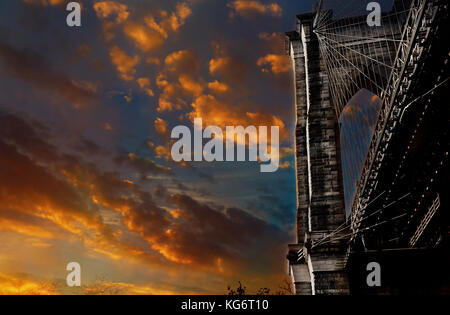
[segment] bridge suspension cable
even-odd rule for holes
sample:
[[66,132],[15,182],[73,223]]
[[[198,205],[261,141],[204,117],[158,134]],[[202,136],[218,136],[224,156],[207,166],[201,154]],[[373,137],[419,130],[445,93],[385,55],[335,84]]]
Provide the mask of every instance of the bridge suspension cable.
[[319,42],[319,46],[325,65],[329,80],[331,99],[338,119],[349,100],[361,89],[366,89],[381,97],[386,90],[391,73],[395,66],[396,53],[402,43],[402,35],[404,24],[409,12],[411,3],[406,0],[394,0],[381,2],[380,26],[369,26],[367,20],[368,13],[367,4],[372,1],[347,0],[343,6],[341,0],[323,0],[318,3],[316,16],[313,28]]
[[[316,247],[323,244],[340,239],[342,239],[342,235],[333,238],[333,236],[351,227],[350,225],[344,225],[347,223],[344,223],[335,230],[330,233],[312,245],[312,248]],[[360,222],[364,221],[373,216],[379,213],[407,197],[412,193],[408,193],[380,208],[369,214],[365,216],[360,219]],[[383,191],[383,192],[371,201],[372,202],[365,207],[367,207],[385,193],[385,191]],[[352,233],[351,233],[345,236],[350,236],[354,234]],[[367,230],[367,228],[366,228],[361,231]]]
[[[407,216],[409,212],[405,212],[405,213],[383,221],[369,226],[359,230],[357,234],[359,234],[363,232],[386,224],[391,222],[402,218]],[[356,233],[348,233],[348,234],[340,236],[335,238],[321,243],[320,245],[322,245],[330,243],[336,241],[336,240],[345,239],[355,234]]]

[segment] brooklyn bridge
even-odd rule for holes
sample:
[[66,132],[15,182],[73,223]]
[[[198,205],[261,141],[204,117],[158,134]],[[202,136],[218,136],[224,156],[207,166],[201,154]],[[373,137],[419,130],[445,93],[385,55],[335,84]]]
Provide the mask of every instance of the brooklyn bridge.
[[[449,65],[448,2],[439,0],[396,0],[381,9],[379,25],[369,26],[365,1],[342,1],[324,0],[318,2],[313,12],[296,16],[296,30],[287,33],[286,49],[292,60],[295,82],[296,129],[295,139],[297,188],[297,243],[289,245],[288,267],[297,295],[357,294],[450,294],[449,265],[450,199],[449,166]],[[371,263],[377,263],[380,282],[371,286],[367,280]]]

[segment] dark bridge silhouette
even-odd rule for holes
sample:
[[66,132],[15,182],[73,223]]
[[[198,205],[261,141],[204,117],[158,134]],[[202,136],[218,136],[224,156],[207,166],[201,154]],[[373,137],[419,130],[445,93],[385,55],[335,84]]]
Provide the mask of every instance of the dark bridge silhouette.
[[[295,79],[296,107],[296,156],[298,215],[297,220],[297,244],[289,244],[289,269],[297,294],[450,294],[449,263],[449,217],[450,199],[448,158],[449,148],[450,110],[448,98],[449,76],[448,2],[440,0],[395,0],[391,8],[382,13],[381,27],[370,27],[367,23],[367,14],[360,1],[340,1],[341,5],[337,9],[325,0],[319,2],[314,13],[298,15],[296,30],[287,33],[287,50],[292,59]],[[378,96],[381,103],[372,136],[360,166],[352,203],[345,204],[341,158],[340,127],[338,121],[353,95],[366,90]],[[381,287],[369,287],[365,279],[369,273],[366,269],[370,262],[377,262],[381,267]]]

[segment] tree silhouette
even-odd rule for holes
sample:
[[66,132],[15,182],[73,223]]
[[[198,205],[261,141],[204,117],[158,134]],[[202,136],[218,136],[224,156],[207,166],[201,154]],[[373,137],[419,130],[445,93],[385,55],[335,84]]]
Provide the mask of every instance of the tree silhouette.
[[[256,295],[293,295],[294,293],[294,289],[292,283],[289,278],[285,277],[282,281],[278,287],[278,289],[274,291],[269,288],[266,287],[260,288],[256,291]],[[243,282],[239,281],[238,280],[239,286],[235,289],[230,286],[227,287],[227,295],[236,295],[240,296],[245,295],[252,295],[248,291],[246,286],[241,283]]]

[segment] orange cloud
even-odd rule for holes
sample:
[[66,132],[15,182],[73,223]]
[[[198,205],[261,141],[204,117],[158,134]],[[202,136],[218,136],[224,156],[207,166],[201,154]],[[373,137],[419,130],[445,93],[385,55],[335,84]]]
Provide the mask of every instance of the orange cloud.
[[229,82],[240,82],[244,77],[247,71],[246,65],[236,58],[228,56],[222,56],[220,57],[214,58],[209,61],[209,70],[211,75],[215,76],[219,76],[225,78]]
[[167,81],[159,81],[159,83],[164,85],[163,90],[160,96],[158,104],[158,109],[157,107],[158,112],[169,112],[175,110],[179,110],[187,106],[186,101],[182,99],[179,95],[180,95],[181,88],[178,83],[170,83]]
[[285,40],[285,35],[282,33],[275,33],[277,32],[269,33],[264,33],[264,32],[258,34],[258,38],[265,42],[264,44],[264,48],[269,48],[271,52],[273,52],[277,54],[285,54],[285,50],[284,46]]
[[264,4],[259,1],[255,0],[235,0],[228,3],[227,6],[233,9],[232,17],[235,15],[239,15],[247,18],[252,17],[256,17],[264,15],[268,15],[276,17],[280,17],[282,14],[282,8],[276,3]]
[[99,295],[107,294],[110,292],[118,294],[135,295],[172,295],[177,293],[177,289],[168,287],[169,288],[159,287],[151,284],[145,285],[138,285],[129,283],[119,282],[105,282],[98,285],[95,284],[85,289],[83,293],[93,295],[101,294]]
[[263,72],[267,72],[270,71],[274,74],[278,74],[283,73],[290,71],[291,68],[291,64],[289,58],[285,55],[281,55],[269,54],[265,56],[258,59],[257,64],[257,65],[261,67]]
[[167,135],[168,133],[168,122],[161,118],[157,118],[154,123],[155,128],[158,133],[163,136]]
[[215,74],[224,72],[224,70],[228,68],[231,63],[231,58],[217,58],[215,59],[211,59],[209,65],[209,69],[211,74]]
[[138,48],[139,48],[143,51],[147,52],[157,47],[161,46],[164,42],[164,37],[159,33],[147,28],[140,24],[132,22],[124,26],[124,33],[128,36],[134,41]]
[[195,96],[200,95],[203,91],[204,89],[202,84],[198,82],[197,82],[189,76],[184,74],[181,74],[179,78],[179,82],[184,91],[185,91]]
[[112,62],[116,67],[116,68],[119,73],[121,78],[126,81],[130,81],[134,79],[134,76],[136,72],[135,66],[140,62],[139,56],[130,57],[123,51],[117,46],[113,46],[110,52],[110,57]]
[[101,2],[96,2],[93,6],[98,18],[102,21],[103,25],[105,40],[112,40],[115,36],[115,32],[114,28],[118,25],[122,24],[128,19],[130,14],[127,5],[122,4],[115,1],[99,1]]
[[168,55],[165,59],[165,65],[167,70],[179,74],[183,73],[188,74],[196,73],[199,69],[200,65],[200,60],[198,56],[193,51],[189,50],[180,50],[172,53]]
[[141,90],[145,91],[148,96],[152,97],[154,96],[154,92],[153,91],[150,87],[150,79],[148,78],[140,78],[136,80],[138,84],[141,89]]
[[178,3],[176,6],[176,11],[172,13],[169,17],[164,20],[163,20],[161,24],[167,28],[171,27],[169,28],[173,31],[177,31],[181,26],[185,24],[186,19],[192,14],[192,11],[189,6],[186,2],[182,3]]
[[26,275],[17,274],[15,275],[0,273],[0,295],[54,295],[57,293],[57,289],[55,285],[50,283],[40,282]]
[[267,33],[263,32],[258,34],[258,37],[263,40],[268,41],[280,38],[280,34],[278,33],[272,32],[274,33]]
[[0,217],[0,230],[10,230],[23,235],[41,238],[48,239],[57,238],[55,233],[48,230],[48,228],[38,226],[31,222],[26,222],[14,219],[15,218],[5,218],[3,213],[3,217]]
[[184,25],[186,20],[192,13],[192,11],[189,6],[187,2],[181,3],[181,2],[176,5],[176,10],[170,14],[167,11],[161,10],[158,17],[150,15],[145,18],[145,22],[149,28],[159,33],[162,37],[167,38],[170,31],[174,32],[178,31],[179,28]]
[[208,83],[208,88],[213,92],[217,94],[222,94],[228,92],[230,88],[229,87],[227,84],[223,83],[220,82],[216,80],[216,81]]
[[158,86],[162,91],[159,98],[157,112],[167,112],[175,110],[179,110],[187,106],[188,103],[184,96],[190,97],[201,94],[203,90],[203,83],[196,81],[191,77],[199,71],[200,63],[199,57],[192,50],[181,50],[170,53],[164,60],[164,69],[157,75],[156,82]]
[[167,160],[171,159],[171,152],[169,147],[168,146],[164,146],[161,145],[157,146],[155,148],[156,157],[159,158],[164,158]]
[[98,17],[102,19],[112,18],[113,21],[117,24],[122,23],[128,19],[130,13],[129,13],[127,5],[123,4],[113,1],[101,1],[94,4],[93,7]]
[[280,163],[279,168],[281,169],[290,168],[291,166],[290,162],[289,161],[285,161],[282,163]]
[[255,113],[247,111],[241,106],[231,106],[216,99],[216,97],[212,95],[202,95],[197,97],[193,104],[192,103],[193,110],[189,115],[191,119],[198,117],[203,118],[203,123],[207,126],[218,126],[224,129],[227,126],[242,126],[246,127],[251,125],[256,126],[280,126],[280,131],[282,136],[288,136],[284,124],[281,119],[273,115],[264,113]]
[[156,79],[156,83],[159,88],[163,88],[167,86],[169,84],[167,80],[167,77],[163,74],[161,73],[157,75]]
[[105,123],[104,125],[104,129],[107,131],[112,131],[113,130],[112,126],[108,123]]
[[[171,153],[171,148],[172,146],[175,141],[171,140],[166,143],[162,145],[157,145],[153,142],[149,140],[147,142],[147,146],[153,151],[157,159],[163,159],[166,161],[170,163],[177,163],[175,164],[182,167],[186,167],[190,164],[188,164],[184,161],[177,162],[173,161]],[[173,217],[173,213],[169,213],[172,215]]]
[[149,64],[156,65],[160,65],[161,63],[160,59],[155,57],[150,57],[146,59],[146,62]]
[[143,22],[133,22],[127,23],[124,27],[124,33],[135,42],[138,48],[146,52],[150,51],[164,44],[165,41],[171,32],[177,32],[181,26],[185,23],[186,19],[191,15],[192,11],[187,3],[178,3],[174,12],[170,14],[166,11],[161,10],[157,16],[151,14],[146,16]]
[[[64,288],[64,284],[60,284],[56,281],[52,281],[47,279],[42,279],[25,274],[12,274],[0,273],[0,295],[57,295],[70,292],[65,292],[69,289]],[[151,284],[138,285],[130,283],[118,282],[97,281],[89,284],[84,284],[80,290],[73,290],[74,294],[95,295],[115,295],[119,294],[134,295],[164,295],[181,294],[178,287],[167,285],[159,285]],[[186,294],[194,294],[199,292],[191,291],[183,292]]]
[[[4,183],[8,182],[0,192],[3,209],[15,210],[16,216],[7,216],[8,211],[2,210],[2,223],[18,219],[22,224],[16,223],[14,231],[30,236],[51,237],[50,231],[42,231],[39,227],[32,228],[36,223],[47,224],[46,228],[55,225],[75,235],[81,235],[84,229],[103,229],[101,218],[78,207],[86,205],[77,194],[71,185],[54,177],[42,166],[35,165],[30,159],[16,151],[13,147],[0,141],[0,158],[9,165],[9,171],[0,173],[0,180]],[[20,184],[16,178],[23,178],[24,175],[28,179],[26,184]],[[39,182],[39,188],[34,184]]]

